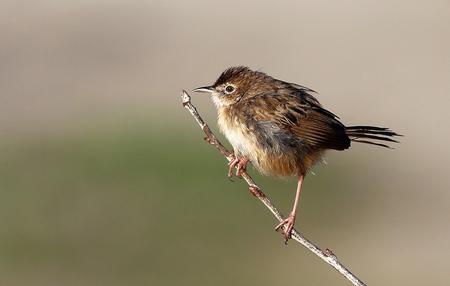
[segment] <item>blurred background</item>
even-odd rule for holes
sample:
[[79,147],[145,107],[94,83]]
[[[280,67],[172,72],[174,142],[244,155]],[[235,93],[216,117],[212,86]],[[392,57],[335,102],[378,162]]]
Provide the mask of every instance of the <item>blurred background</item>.
[[[70,0],[2,1],[0,14],[0,285],[269,285],[282,284],[311,285],[350,285],[343,277],[295,242],[285,246],[280,235],[273,231],[276,222],[269,212],[249,194],[242,180],[229,181],[226,177],[226,162],[214,149],[202,141],[203,135],[191,116],[180,106],[180,91],[212,83],[226,67],[237,65],[246,65],[282,79],[307,86],[319,92],[318,99],[348,125],[370,124],[390,127],[405,136],[394,151],[357,144],[348,152],[328,152],[327,166],[317,166],[306,182],[300,205],[297,228],[323,248],[329,248],[355,273],[370,285],[449,285],[450,225],[450,151],[449,114],[450,74],[450,1],[155,1],[80,1]],[[295,189],[295,181],[263,178],[255,173],[254,178],[285,214],[290,209]],[[205,94],[192,94],[194,103],[213,129],[217,131],[214,107]]]

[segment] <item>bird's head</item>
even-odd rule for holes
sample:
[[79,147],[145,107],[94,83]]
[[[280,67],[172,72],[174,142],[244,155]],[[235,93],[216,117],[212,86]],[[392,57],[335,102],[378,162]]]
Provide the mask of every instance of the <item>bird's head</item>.
[[238,67],[231,67],[223,72],[213,85],[209,86],[201,87],[195,89],[192,91],[210,93],[213,101],[218,108],[229,106],[238,102],[245,97],[250,97],[262,93],[276,91],[277,87],[273,78],[261,72],[253,71],[247,67],[240,66]]

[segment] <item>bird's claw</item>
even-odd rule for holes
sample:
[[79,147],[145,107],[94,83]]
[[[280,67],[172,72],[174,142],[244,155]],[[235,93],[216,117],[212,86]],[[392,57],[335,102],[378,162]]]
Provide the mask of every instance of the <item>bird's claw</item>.
[[238,158],[240,157],[234,157],[228,164],[229,167],[228,172],[228,177],[231,178],[232,178],[233,174],[233,170],[234,168],[238,163],[240,159]]
[[288,240],[291,239],[292,235],[292,231],[294,227],[295,222],[295,218],[296,218],[295,214],[291,213],[288,217],[278,224],[275,228],[276,232],[277,231],[283,228],[283,232],[285,240],[285,244],[287,244]]
[[243,157],[234,157],[228,164],[229,168],[228,172],[228,176],[230,179],[233,175],[233,170],[236,166],[237,169],[236,174],[236,176],[241,177],[242,177],[242,172],[244,172],[249,161],[247,158]]

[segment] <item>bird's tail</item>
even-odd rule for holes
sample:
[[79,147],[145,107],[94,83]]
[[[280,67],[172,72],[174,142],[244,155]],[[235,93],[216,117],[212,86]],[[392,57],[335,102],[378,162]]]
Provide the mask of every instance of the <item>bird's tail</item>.
[[398,141],[392,138],[398,136],[403,136],[396,133],[388,128],[379,127],[371,126],[350,126],[345,128],[346,132],[351,141],[375,145],[384,147],[391,148],[391,147],[385,144],[379,142],[379,141],[384,142],[391,142],[398,143]]

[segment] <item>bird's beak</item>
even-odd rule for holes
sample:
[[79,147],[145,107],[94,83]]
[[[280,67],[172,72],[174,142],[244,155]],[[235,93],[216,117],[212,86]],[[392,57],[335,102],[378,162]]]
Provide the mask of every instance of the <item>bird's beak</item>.
[[199,92],[208,93],[212,93],[214,90],[215,89],[211,86],[204,86],[206,87],[201,87],[193,89],[193,92]]

